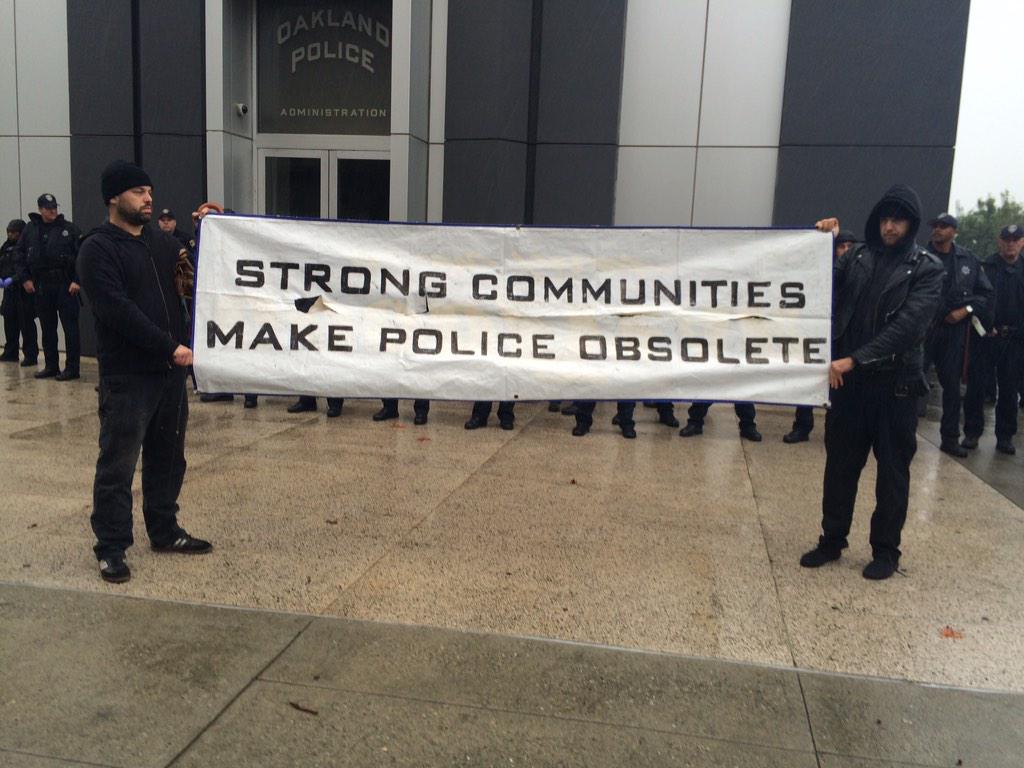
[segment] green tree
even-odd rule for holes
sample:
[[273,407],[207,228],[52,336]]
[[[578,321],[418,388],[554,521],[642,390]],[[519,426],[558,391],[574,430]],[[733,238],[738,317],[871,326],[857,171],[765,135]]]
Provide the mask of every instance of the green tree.
[[1007,190],[1000,194],[998,202],[992,195],[978,200],[975,208],[965,211],[958,203],[956,213],[959,224],[957,242],[962,246],[972,251],[980,258],[984,259],[996,252],[997,248],[996,242],[1001,228],[1011,224],[1024,225],[1024,206],[1013,198]]

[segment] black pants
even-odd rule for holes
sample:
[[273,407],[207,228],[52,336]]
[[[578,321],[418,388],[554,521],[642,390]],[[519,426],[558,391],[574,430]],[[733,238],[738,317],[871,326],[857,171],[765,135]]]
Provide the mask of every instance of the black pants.
[[23,351],[24,359],[28,361],[35,361],[38,357],[38,342],[33,295],[27,293],[20,285],[12,285],[4,289],[2,308],[4,321],[6,342],[3,356],[13,359],[18,359],[19,340]]
[[[617,408],[618,420],[620,429],[635,428],[634,415],[636,401],[617,401]],[[583,426],[591,427],[593,422],[593,413],[596,405],[596,401],[576,401],[576,423]]]
[[[514,410],[515,401],[500,401],[498,407],[497,412],[500,423],[510,423],[515,421]],[[473,404],[471,416],[486,421],[489,417],[492,410],[492,402],[488,401],[477,401]],[[423,402],[429,403],[429,401],[416,401]]]
[[1024,363],[1024,339],[996,338],[971,338],[969,382],[964,404],[964,432],[966,436],[976,438],[983,433],[985,424],[984,409],[985,387],[987,382],[994,378],[998,388],[995,431],[997,438],[1011,438],[1017,432],[1018,400]]
[[[942,414],[940,432],[942,437],[954,440],[959,439],[960,431],[961,399],[960,389],[963,372],[966,330],[970,327],[964,323],[952,325],[941,323],[927,337],[924,348],[925,357],[924,361],[926,374],[930,366],[934,365],[942,392]],[[972,340],[972,344],[981,339],[976,336]]]
[[143,513],[148,535],[152,544],[160,546],[170,543],[183,532],[177,522],[177,501],[186,469],[184,445],[188,414],[184,369],[176,368],[165,373],[101,376],[99,388],[100,448],[94,485],[91,524],[97,540],[94,550],[98,559],[123,552],[133,544],[132,521],[132,481],[141,450]]
[[807,406],[798,406],[795,410],[794,420],[792,430],[807,435],[814,429],[814,418],[813,407]]
[[832,391],[831,400],[832,406],[826,416],[825,436],[826,460],[822,506],[823,516],[821,546],[845,549],[854,511],[860,475],[872,450],[877,461],[876,504],[871,520],[870,542],[874,556],[899,561],[901,533],[906,517],[909,497],[910,465],[917,448],[916,430],[917,422],[916,398],[895,396],[895,380],[890,376],[864,377],[848,376],[843,387]]
[[[430,400],[424,399],[416,399],[413,404],[414,410],[414,414],[419,415],[428,415],[430,408]],[[398,414],[398,399],[382,399],[383,408],[390,412]]]
[[49,370],[60,370],[58,348],[58,336],[57,329],[58,319],[64,331],[66,350],[65,370],[72,373],[78,373],[80,368],[79,297],[68,294],[68,283],[44,283],[36,286],[35,307],[41,324],[45,366]]
[[[756,409],[754,405],[750,403],[735,403],[734,409],[739,421],[740,428],[756,426],[755,422],[756,418]],[[688,410],[688,423],[702,426],[707,413],[713,402],[693,402]]]

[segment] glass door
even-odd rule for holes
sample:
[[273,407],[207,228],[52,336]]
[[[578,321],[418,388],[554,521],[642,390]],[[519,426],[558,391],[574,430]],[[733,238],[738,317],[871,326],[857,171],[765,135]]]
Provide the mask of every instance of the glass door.
[[359,151],[331,151],[329,155],[330,175],[330,208],[332,218],[347,220],[374,221],[386,221],[390,219],[390,162],[387,153]]
[[312,150],[280,150],[264,149],[258,151],[257,162],[258,168],[259,214],[307,218],[326,218],[331,215],[329,185],[328,152]]

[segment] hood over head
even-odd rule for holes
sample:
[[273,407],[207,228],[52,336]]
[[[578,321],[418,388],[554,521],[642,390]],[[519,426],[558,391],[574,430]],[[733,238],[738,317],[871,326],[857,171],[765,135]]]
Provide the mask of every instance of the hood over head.
[[865,225],[865,242],[873,248],[880,249],[884,248],[880,233],[880,219],[887,217],[906,218],[910,223],[907,235],[893,250],[902,251],[914,242],[921,223],[921,203],[917,192],[907,185],[897,184],[889,188],[872,210]]

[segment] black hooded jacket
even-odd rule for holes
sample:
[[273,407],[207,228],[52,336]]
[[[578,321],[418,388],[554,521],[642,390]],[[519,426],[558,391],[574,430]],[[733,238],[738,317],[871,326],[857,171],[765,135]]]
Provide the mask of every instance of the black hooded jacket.
[[101,375],[165,372],[171,368],[173,354],[178,345],[188,343],[174,279],[178,255],[183,249],[176,239],[154,228],[144,227],[139,238],[108,222],[87,233],[82,243],[78,261],[82,287],[90,302],[95,319],[98,361]]
[[[837,260],[834,268],[833,359],[851,356],[861,374],[884,372],[897,374],[897,386],[926,391],[922,370],[923,356],[923,341],[939,304],[944,275],[941,261],[918,246],[915,239],[920,223],[920,201],[914,190],[901,184],[889,189],[872,210],[865,227],[865,242],[850,250]],[[893,248],[887,248],[881,240],[880,227],[881,213],[895,204],[902,208],[911,223],[907,236]],[[871,290],[874,271],[879,266],[888,271],[888,277],[869,307],[861,306]],[[896,262],[881,262],[892,258]]]

